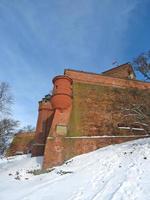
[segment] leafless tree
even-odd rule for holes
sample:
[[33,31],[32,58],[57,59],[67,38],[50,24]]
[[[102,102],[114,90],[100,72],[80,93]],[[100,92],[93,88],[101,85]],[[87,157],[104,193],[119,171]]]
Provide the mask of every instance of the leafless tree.
[[8,83],[4,82],[0,82],[0,114],[7,114],[9,113],[10,115],[10,109],[11,105],[13,102],[13,98],[11,94],[10,93],[10,88]]
[[149,114],[147,113],[147,109],[144,108],[144,105],[140,104],[130,104],[130,106],[128,107],[124,107],[121,109],[122,115],[122,117],[121,122],[129,126],[129,127],[132,126],[138,126],[143,128],[147,134],[150,134],[150,127]]
[[19,122],[15,120],[10,118],[11,112],[11,106],[13,102],[13,98],[11,94],[9,84],[5,82],[0,82],[0,154],[2,154],[7,146],[8,141],[11,135],[15,132],[15,128],[18,126]]
[[26,126],[22,127],[24,128],[19,129],[18,133],[29,132],[34,132],[35,131],[35,127],[31,126],[33,125],[28,125]]
[[150,80],[150,51],[148,51],[148,52],[140,54],[137,58],[134,59],[133,63],[132,63],[135,69],[136,70],[140,72],[144,77],[146,80]]
[[5,118],[1,120],[0,123],[0,154],[2,154],[6,148],[9,141],[11,135],[12,136],[14,133],[16,128],[19,124],[19,121],[16,121],[12,119],[8,118]]

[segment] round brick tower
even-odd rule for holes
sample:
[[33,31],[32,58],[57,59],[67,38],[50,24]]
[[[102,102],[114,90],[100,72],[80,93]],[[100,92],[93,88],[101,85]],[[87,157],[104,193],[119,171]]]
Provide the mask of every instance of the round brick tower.
[[67,76],[63,75],[59,75],[61,76],[56,76],[53,80],[54,87],[53,94],[51,98],[51,103],[53,108],[56,109],[63,109],[61,110],[68,108],[70,105],[71,107],[72,101],[72,79]]
[[37,142],[42,143],[44,143],[48,134],[48,127],[49,123],[48,121],[53,112],[53,109],[50,101],[45,98],[43,98],[42,101],[39,102],[39,112],[37,124],[36,131],[38,137],[37,138]]
[[49,130],[52,122],[53,112],[54,111],[51,104],[50,100],[51,96],[50,95],[46,95],[39,103],[39,111],[37,123],[35,135],[35,144],[33,146],[32,152],[32,156],[36,156],[43,155],[44,153],[44,148],[47,136],[48,136]]

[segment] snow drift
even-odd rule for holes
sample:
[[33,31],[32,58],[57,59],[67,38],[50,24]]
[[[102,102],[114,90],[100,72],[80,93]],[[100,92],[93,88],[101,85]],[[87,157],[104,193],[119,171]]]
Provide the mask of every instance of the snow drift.
[[150,174],[150,139],[141,139],[139,140],[133,141],[122,144],[109,146],[95,151],[93,152],[78,156],[68,161],[63,165],[55,168],[51,172],[35,176],[30,172],[41,167],[42,157],[32,158],[28,155],[12,157],[8,159],[4,158],[0,160],[0,199],[3,200],[56,200],[150,200],[150,182],[149,178]]

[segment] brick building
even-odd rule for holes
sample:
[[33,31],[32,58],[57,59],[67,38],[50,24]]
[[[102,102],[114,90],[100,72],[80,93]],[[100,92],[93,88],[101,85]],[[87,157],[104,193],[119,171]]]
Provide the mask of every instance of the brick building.
[[76,155],[82,154],[109,145],[149,136],[150,130],[150,83],[143,82],[137,80],[131,65],[127,63],[99,74],[85,72],[67,69],[64,71],[64,75],[56,76],[53,80],[53,86],[54,84],[52,95],[46,95],[39,103],[39,111],[34,141],[32,148],[32,156],[44,156],[43,167],[44,168],[52,167],[61,164],[68,159]]

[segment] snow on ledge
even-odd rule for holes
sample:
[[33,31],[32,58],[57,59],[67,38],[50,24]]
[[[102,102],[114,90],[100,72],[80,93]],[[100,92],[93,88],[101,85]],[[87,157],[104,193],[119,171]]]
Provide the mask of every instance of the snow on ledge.
[[[70,138],[77,139],[85,139],[100,138],[130,138],[145,137],[150,137],[150,135],[146,134],[147,135],[123,135],[113,136],[115,135],[111,136],[106,135],[100,136],[76,136],[78,137],[71,136],[67,136],[65,137],[66,139]],[[54,139],[54,137],[47,137],[47,139]]]

